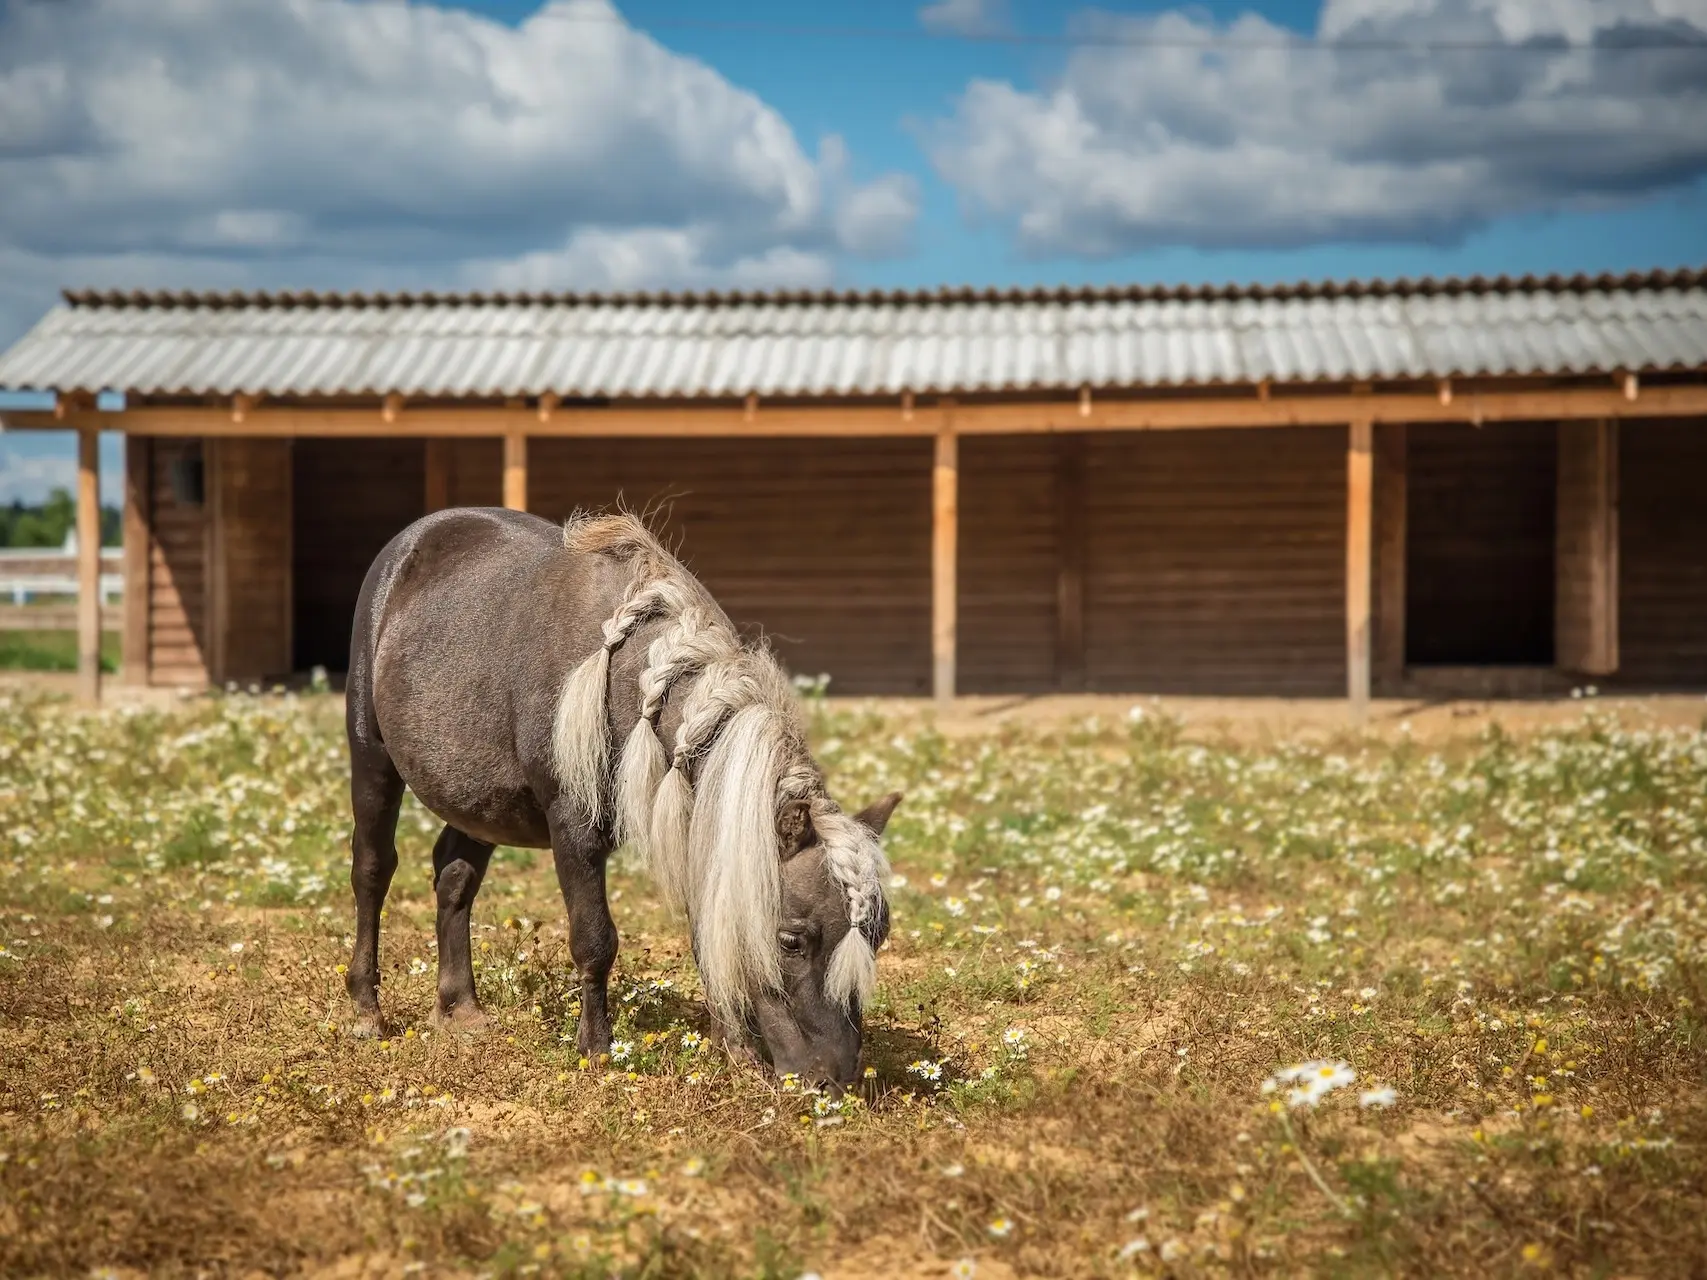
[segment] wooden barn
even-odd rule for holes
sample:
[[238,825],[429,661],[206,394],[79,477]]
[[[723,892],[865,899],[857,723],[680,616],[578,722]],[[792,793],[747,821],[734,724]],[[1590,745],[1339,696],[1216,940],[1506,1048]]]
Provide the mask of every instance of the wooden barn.
[[[126,435],[124,679],[189,686],[345,668],[352,611],[364,569],[388,538],[421,513],[456,504],[502,504],[554,518],[619,502],[650,511],[739,623],[764,632],[793,671],[830,674],[835,693],[1027,693],[1062,690],[1348,696],[1462,690],[1537,692],[1590,678],[1610,688],[1707,685],[1707,273],[1688,270],[1618,278],[926,292],[555,295],[71,293],[0,361],[0,387],[57,392],[53,411],[6,414],[6,428],[81,431],[85,520],[93,521],[97,430]],[[123,393],[123,409],[97,409],[101,391]]]

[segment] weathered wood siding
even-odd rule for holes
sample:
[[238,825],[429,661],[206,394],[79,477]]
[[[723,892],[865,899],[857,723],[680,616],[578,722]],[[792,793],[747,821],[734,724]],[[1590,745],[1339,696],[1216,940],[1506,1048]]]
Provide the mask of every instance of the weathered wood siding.
[[295,442],[292,459],[294,666],[299,671],[321,665],[332,671],[347,671],[354,608],[367,568],[391,537],[425,512],[425,447],[419,438],[371,439],[304,439]]
[[469,438],[465,439],[447,439],[439,442],[446,451],[448,466],[447,506],[500,506],[502,499],[502,441],[498,439]]
[[617,503],[657,514],[655,525],[747,634],[765,633],[791,672],[830,673],[835,693],[925,693],[930,675],[930,571],[931,441],[898,439],[638,440],[535,438],[529,444],[529,510],[551,519],[564,519],[578,507],[603,508]]
[[1412,424],[1407,431],[1406,654],[1409,665],[1551,665],[1554,657],[1555,536],[1557,428],[1555,423],[1502,423],[1479,428],[1462,424]]
[[229,438],[210,442],[209,496],[212,508],[213,535],[210,541],[214,614],[212,676],[219,681],[248,681],[288,674],[292,669],[292,441],[273,439]]
[[198,685],[207,682],[210,673],[207,598],[208,525],[205,482],[201,502],[190,501],[173,481],[181,466],[201,467],[203,460],[203,441],[193,438],[162,438],[152,441],[149,452],[150,537],[148,555],[148,611],[147,644],[150,683],[168,685]]
[[959,443],[960,470],[958,572],[958,686],[961,693],[1044,692],[1057,688],[1058,584],[1061,543],[1057,496],[1059,440],[1047,434],[1003,437],[963,437]]
[[1341,427],[1094,434],[1087,439],[1085,465],[1085,633],[1087,686],[1095,691],[1341,695],[1345,688],[1345,581],[1346,431]]
[[1707,420],[1627,420],[1619,424],[1619,517],[1620,679],[1638,685],[1700,687],[1707,684],[1707,452]]

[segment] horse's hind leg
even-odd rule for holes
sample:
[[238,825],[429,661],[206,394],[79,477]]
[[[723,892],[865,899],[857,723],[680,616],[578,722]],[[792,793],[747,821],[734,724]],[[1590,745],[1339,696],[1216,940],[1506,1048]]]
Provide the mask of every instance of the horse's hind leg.
[[493,845],[478,841],[447,825],[435,844],[433,856],[435,889],[437,898],[438,991],[435,1017],[441,1021],[473,1026],[485,1021],[476,996],[470,949],[470,913],[493,852]]
[[352,749],[351,793],[353,813],[351,882],[356,904],[356,925],[353,952],[345,983],[357,1010],[356,1035],[377,1035],[383,1029],[379,1002],[378,937],[381,911],[398,862],[395,846],[395,830],[405,784],[388,754],[379,742],[368,742]]
[[605,834],[575,819],[551,823],[553,856],[569,919],[571,954],[581,977],[581,1011],[577,1039],[579,1051],[591,1058],[609,1051],[613,1028],[608,1005],[608,981],[618,950],[618,936],[608,905],[605,870],[611,843]]

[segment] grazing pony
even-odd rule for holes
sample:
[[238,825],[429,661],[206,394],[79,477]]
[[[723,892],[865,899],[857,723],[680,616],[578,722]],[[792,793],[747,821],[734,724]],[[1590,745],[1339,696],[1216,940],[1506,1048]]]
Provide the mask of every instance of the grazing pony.
[[899,793],[851,817],[831,799],[806,743],[793,689],[769,652],[746,644],[704,588],[634,517],[575,517],[564,527],[506,509],[454,509],[428,515],[394,537],[368,570],[357,605],[346,692],[354,824],[351,845],[357,930],[346,982],[363,1033],[380,1028],[378,938],[381,909],[397,863],[394,832],[405,785],[446,824],[433,850],[438,946],[438,1020],[481,1022],[470,955],[469,916],[495,844],[551,848],[569,919],[571,950],[583,986],[578,1045],[588,1056],[608,1051],[612,1030],[606,988],[619,943],[606,898],[605,861],[620,840],[636,846],[667,902],[685,913],[715,1031],[730,1041],[756,1034],[777,1072],[842,1085],[858,1076],[862,1015],[888,925],[880,835]]

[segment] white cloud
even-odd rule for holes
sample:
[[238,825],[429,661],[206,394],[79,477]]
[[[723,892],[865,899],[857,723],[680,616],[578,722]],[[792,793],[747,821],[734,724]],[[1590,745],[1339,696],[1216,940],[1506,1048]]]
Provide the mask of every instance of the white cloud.
[[[77,477],[77,444],[73,432],[29,432],[9,433],[0,439],[0,506],[17,502],[32,505],[42,502],[55,487],[75,494]],[[100,500],[103,505],[116,506],[122,503],[123,477],[123,446],[113,433],[104,433],[102,439],[100,470]]]
[[[1137,18],[1086,14],[1074,28],[1084,34],[1054,85],[1028,92],[1001,81],[975,80],[927,139],[934,163],[972,213],[1006,222],[1030,252],[1106,256],[1158,245],[1277,247],[1343,240],[1449,241],[1495,218],[1527,211],[1606,204],[1657,192],[1707,171],[1707,0],[1328,0],[1319,18],[1318,38],[1364,45],[1341,50],[1300,47],[1290,33],[1251,13],[1224,25],[1181,11]],[[1616,51],[1616,44],[1661,39],[1693,42],[1692,50]],[[1425,42],[1455,42],[1454,49],[1401,48]]]
[[656,286],[663,280],[678,288],[821,288],[832,282],[832,265],[827,256],[783,244],[718,265],[708,263],[704,246],[694,231],[674,228],[640,228],[618,230],[595,228],[574,232],[560,248],[542,250],[502,261],[472,261],[461,267],[464,284],[517,291],[573,287],[594,290],[633,290]]
[[887,252],[895,223],[911,223],[917,203],[897,202],[898,176],[853,183],[838,141],[809,156],[779,113],[698,61],[672,52],[629,26],[606,0],[554,0],[514,30],[465,12],[385,0],[14,0],[0,9],[0,342],[15,336],[20,313],[39,313],[59,285],[410,287],[541,282],[584,287],[828,282],[841,253]]
[[909,175],[891,174],[850,191],[839,206],[836,221],[838,240],[850,251],[865,257],[891,257],[903,255],[910,248],[911,232],[917,216],[918,194],[916,181]]
[[965,35],[983,35],[1006,30],[1008,25],[1007,8],[1004,0],[937,0],[922,7],[918,13],[919,20],[927,29]]

